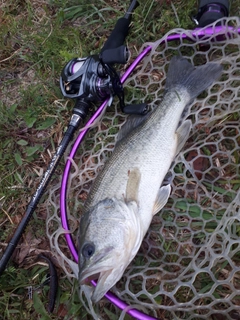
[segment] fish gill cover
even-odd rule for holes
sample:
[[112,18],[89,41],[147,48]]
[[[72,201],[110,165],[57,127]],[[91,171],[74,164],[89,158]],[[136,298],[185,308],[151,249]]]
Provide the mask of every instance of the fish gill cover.
[[[154,43],[146,43],[154,48],[126,82],[126,97],[129,103],[149,102],[152,107],[159,105],[163,92],[169,62],[173,55],[180,54],[187,58],[196,66],[211,61],[220,62],[224,68],[222,78],[197,98],[192,106],[182,117],[192,119],[193,126],[188,140],[183,149],[176,158],[170,170],[172,174],[172,193],[165,207],[155,216],[138,254],[126,270],[123,277],[111,290],[122,300],[147,314],[160,319],[240,319],[240,187],[240,53],[240,37],[236,30],[228,27],[240,26],[240,20],[236,18],[226,18],[220,22],[228,28],[221,31],[222,37],[216,41],[216,34],[210,37],[194,38],[191,32],[181,29],[174,29]],[[76,244],[80,212],[92,183],[114,147],[117,133],[127,118],[120,112],[117,103],[108,109],[101,121],[91,130],[78,151],[69,180],[68,205],[69,224]],[[52,250],[70,281],[74,279],[71,263],[71,257],[64,238],[59,215],[59,206],[60,180],[58,185],[53,186],[49,193],[48,204],[47,234],[50,240]],[[113,314],[118,319],[124,318],[124,313],[106,300],[93,306],[90,301],[88,287],[81,286],[80,298],[93,318],[112,319]],[[168,36],[180,33],[180,41],[167,42]]]

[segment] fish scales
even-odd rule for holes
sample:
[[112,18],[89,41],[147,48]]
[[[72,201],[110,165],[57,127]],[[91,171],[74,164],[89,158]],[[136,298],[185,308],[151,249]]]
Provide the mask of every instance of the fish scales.
[[[176,154],[177,142],[175,133],[179,122],[179,119],[189,97],[188,93],[180,88],[180,94],[177,91],[166,94],[163,101],[146,119],[123,139],[118,144],[109,160],[97,177],[85,206],[87,210],[101,200],[107,197],[113,197],[120,198],[125,195],[126,186],[128,178],[128,171],[135,167],[139,168],[141,175],[141,180],[139,188],[139,200],[140,214],[144,214],[145,210],[152,210],[157,194],[159,188]],[[149,215],[145,214],[145,218],[150,218]],[[147,194],[148,201],[144,200]],[[178,100],[181,94],[182,99]],[[175,107],[169,108],[170,105]]]

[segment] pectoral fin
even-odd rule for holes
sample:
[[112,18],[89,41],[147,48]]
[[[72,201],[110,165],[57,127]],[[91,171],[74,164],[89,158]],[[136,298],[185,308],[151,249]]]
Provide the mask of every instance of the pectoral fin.
[[163,186],[159,189],[155,203],[153,209],[153,215],[154,215],[158,212],[164,207],[167,202],[171,192],[171,187],[169,183],[167,186]]
[[177,150],[176,154],[178,154],[181,150],[185,144],[189,136],[190,131],[192,126],[192,124],[191,120],[187,120],[183,122],[177,130],[176,132],[177,140]]
[[139,186],[140,182],[141,174],[138,168],[132,168],[128,173],[128,178],[126,190],[126,200],[127,202],[134,201],[137,203],[138,203],[138,196]]

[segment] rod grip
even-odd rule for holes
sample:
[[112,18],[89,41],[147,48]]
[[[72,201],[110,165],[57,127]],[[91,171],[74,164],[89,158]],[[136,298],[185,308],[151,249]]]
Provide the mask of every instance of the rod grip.
[[105,50],[113,49],[117,48],[123,45],[126,38],[128,34],[130,22],[130,19],[123,18],[119,18],[114,28],[109,37],[105,43],[101,51],[101,53],[102,55]]
[[104,50],[100,56],[100,60],[101,59],[103,63],[110,64],[118,63],[119,64],[125,64],[127,61],[129,56],[127,47],[123,45],[121,46],[116,48]]

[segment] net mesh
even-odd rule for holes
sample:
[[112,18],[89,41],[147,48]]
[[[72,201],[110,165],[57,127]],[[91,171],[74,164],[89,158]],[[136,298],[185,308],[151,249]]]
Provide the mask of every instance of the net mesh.
[[[240,130],[239,126],[240,114],[240,37],[235,29],[230,29],[229,26],[240,26],[239,18],[228,18],[220,22],[227,27],[221,34],[225,37],[214,36],[194,39],[189,31],[178,29],[173,30],[154,43],[146,43],[154,48],[126,82],[126,97],[129,103],[149,102],[152,107],[160,104],[165,82],[167,67],[172,56],[180,53],[195,65],[200,65],[209,61],[219,61],[225,69],[220,80],[198,98],[183,117],[191,119],[193,124],[190,136],[184,148],[175,160],[170,169],[173,178],[172,185],[172,193],[166,206],[154,218],[139,252],[127,269],[123,277],[111,290],[122,300],[140,310],[159,319],[240,319],[240,167]],[[98,124],[89,133],[80,147],[74,161],[69,180],[68,205],[69,221],[74,239],[76,240],[80,213],[90,187],[97,174],[111,153],[115,143],[116,135],[126,118],[119,110],[117,105],[112,105]],[[72,271],[71,259],[62,232],[59,214],[59,184],[50,189],[48,210],[47,233],[53,251],[70,281],[75,277]],[[90,289],[83,286],[80,296],[83,303],[93,318],[112,319],[113,313],[117,319],[124,319],[125,313],[106,301],[92,306],[88,298]],[[178,33],[180,36],[178,41],[168,42],[169,36]]]

